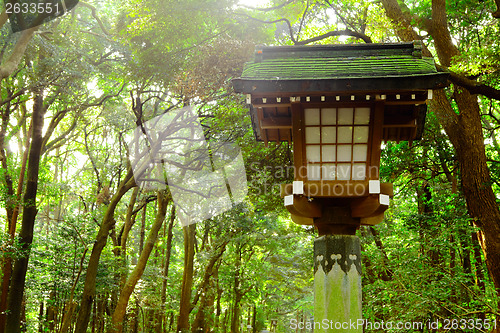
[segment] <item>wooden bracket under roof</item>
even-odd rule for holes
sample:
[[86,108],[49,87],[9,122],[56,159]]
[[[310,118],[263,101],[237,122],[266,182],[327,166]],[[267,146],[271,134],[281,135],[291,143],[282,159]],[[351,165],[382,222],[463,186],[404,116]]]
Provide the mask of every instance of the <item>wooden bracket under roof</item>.
[[[326,105],[333,108],[337,105],[344,106],[359,102],[369,105],[378,102],[384,104],[384,120],[382,134],[382,141],[413,141],[421,138],[425,121],[427,107],[426,103],[428,91],[415,91],[399,94],[399,98],[394,94],[386,94],[383,100],[380,95],[375,95],[367,101],[366,95],[342,95],[302,96],[300,105],[304,108],[311,107],[320,107]],[[275,97],[263,97],[259,95],[251,95],[252,106],[250,111],[255,135],[257,140],[267,142],[293,141],[292,135],[291,96]],[[261,104],[262,98],[266,98],[266,104]],[[353,103],[351,96],[355,97]],[[280,103],[276,102],[279,97]]]
[[255,61],[246,64],[241,77],[233,80],[234,91],[247,94],[247,103],[251,105],[253,126],[257,139],[264,141],[292,141],[291,120],[291,105],[298,103],[303,107],[322,107],[327,104],[346,103],[370,103],[383,102],[385,108],[382,140],[418,140],[422,134],[426,111],[426,101],[432,98],[432,89],[446,87],[449,74],[438,72],[432,58],[422,57],[422,46],[420,40],[409,43],[338,45],[257,47]]

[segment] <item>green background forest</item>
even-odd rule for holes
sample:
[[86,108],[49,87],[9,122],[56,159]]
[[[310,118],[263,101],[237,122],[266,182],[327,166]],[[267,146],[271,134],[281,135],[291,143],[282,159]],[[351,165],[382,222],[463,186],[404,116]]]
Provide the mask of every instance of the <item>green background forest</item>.
[[[255,140],[245,97],[234,93],[230,80],[239,76],[245,62],[251,59],[256,45],[296,45],[397,42],[423,40],[425,55],[434,57],[439,70],[450,72],[449,87],[435,92],[429,106],[422,140],[383,144],[380,180],[393,183],[396,191],[382,224],[358,230],[362,245],[364,318],[371,321],[422,322],[449,319],[500,320],[500,20],[500,1],[438,0],[375,1],[283,0],[256,5],[230,0],[109,0],[82,1],[62,17],[19,32],[13,32],[5,10],[0,15],[0,266],[0,333],[31,332],[259,332],[266,329],[278,332],[301,332],[290,328],[290,321],[306,322],[312,320],[313,254],[314,229],[293,224],[279,194],[279,184],[292,181],[294,176],[278,171],[293,164],[293,146],[288,142],[264,144]],[[140,123],[187,104],[196,109],[208,141],[219,138],[239,144],[245,162],[249,191],[244,201],[223,214],[185,228],[179,223],[171,196],[168,190],[150,191],[136,187],[127,154],[127,136]],[[494,332],[494,325],[473,331]]]

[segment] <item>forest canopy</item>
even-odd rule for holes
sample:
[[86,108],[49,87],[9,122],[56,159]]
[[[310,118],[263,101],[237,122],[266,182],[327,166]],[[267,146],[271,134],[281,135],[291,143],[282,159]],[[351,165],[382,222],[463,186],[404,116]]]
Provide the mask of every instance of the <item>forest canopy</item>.
[[[431,322],[446,319],[491,321],[476,332],[500,332],[500,233],[500,0],[480,1],[381,1],[275,0],[255,5],[231,0],[193,0],[67,1],[60,15],[48,18],[46,14],[25,21],[41,23],[19,27],[20,17],[8,12],[15,2],[3,0],[0,25],[0,333],[60,332],[291,332],[290,322],[305,324],[313,319],[313,242],[318,232],[312,227],[294,224],[280,197],[280,184],[293,182],[293,143],[285,142],[264,144],[256,141],[245,97],[233,91],[231,80],[240,77],[245,62],[251,60],[256,46],[422,42],[424,56],[433,57],[439,71],[449,73],[448,87],[433,91],[421,140],[383,143],[380,179],[394,184],[395,195],[381,225],[361,227],[364,319],[380,322]],[[241,156],[247,185],[242,199],[228,201],[228,209],[196,223],[183,224],[183,210],[175,205],[175,183],[161,171],[157,174],[166,186],[142,187],[134,173],[132,141],[134,130],[142,134],[157,117],[172,116],[185,107],[193,111],[197,137],[205,138],[209,157]],[[237,153],[219,154],[220,143],[231,143]],[[183,157],[191,153],[180,153],[174,139],[168,149]],[[46,0],[44,10],[65,2]],[[198,155],[188,161],[203,164]],[[218,169],[209,158],[207,168]]]

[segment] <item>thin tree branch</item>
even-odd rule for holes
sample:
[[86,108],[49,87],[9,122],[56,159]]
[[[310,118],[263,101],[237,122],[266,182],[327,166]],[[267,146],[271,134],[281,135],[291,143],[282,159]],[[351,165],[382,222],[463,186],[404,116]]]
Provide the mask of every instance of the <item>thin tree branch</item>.
[[306,40],[300,41],[295,42],[295,45],[303,45],[321,40],[334,36],[350,36],[355,37],[361,39],[366,43],[372,43],[372,41],[370,37],[364,34],[353,31],[349,29],[344,29],[346,30],[332,31],[331,31],[322,35],[311,38]]
[[98,17],[97,13],[97,9],[93,6],[89,4],[82,1],[79,1],[79,5],[80,4],[85,7],[90,9],[91,10],[91,14],[97,22],[103,32],[107,35],[111,35],[108,30],[104,25],[100,18]]
[[294,36],[293,35],[293,31],[292,26],[289,20],[285,18],[281,18],[276,20],[271,21],[261,20],[253,17],[247,14],[241,13],[234,13],[237,15],[244,16],[252,20],[262,23],[268,24],[272,24],[280,22],[284,22],[287,24],[289,31],[289,35],[291,39],[294,44],[297,42]]
[[20,37],[16,44],[14,49],[11,54],[9,58],[4,64],[0,65],[0,81],[10,76],[17,68],[25,52],[26,48],[34,33],[38,29],[38,25],[22,32]]
[[98,185],[97,192],[98,194],[101,190],[102,186],[102,184],[99,171],[93,157],[89,147],[88,138],[89,134],[87,131],[87,127],[84,127],[83,132],[84,130],[84,136],[85,148],[88,157],[91,162],[93,169],[95,173]]
[[12,95],[7,98],[2,100],[0,103],[0,107],[7,103],[8,103],[20,96],[21,96],[25,93],[26,89],[27,88],[21,88],[18,92]]
[[[393,0],[381,0],[386,13],[387,17],[395,23],[394,27],[397,35],[401,40],[406,41],[418,40],[420,36],[417,33],[412,27],[412,19],[416,22],[419,17],[413,17],[401,1]],[[431,28],[432,24],[431,20],[425,21],[426,25],[426,31],[430,33]]]
[[364,34],[348,29],[336,31],[331,31],[322,35],[318,36],[305,40],[301,41],[297,41],[293,35],[293,29],[291,24],[288,19],[282,18],[275,20],[271,21],[267,21],[258,19],[246,14],[240,13],[236,15],[241,15],[253,20],[263,23],[267,24],[271,24],[280,22],[284,22],[288,25],[289,33],[290,38],[295,45],[303,45],[325,39],[326,38],[334,36],[350,36],[355,37],[361,39],[366,43],[373,43],[370,37]]
[[136,214],[141,210],[149,203],[157,200],[157,197],[153,195],[153,196],[150,195],[149,197],[145,198],[139,206],[134,210],[133,210],[131,214],[132,216]]
[[71,124],[65,131],[52,141],[48,142],[49,138],[47,136],[47,140],[43,147],[43,151],[44,155],[45,153],[50,151],[61,146],[69,140],[70,140],[76,136],[70,136],[72,132],[76,127],[80,119],[81,114],[77,114],[73,119]]
[[0,17],[0,28],[4,26],[3,25],[7,22],[8,18],[8,16],[5,9],[1,12]]
[[353,29],[355,29],[355,27],[349,22],[347,20],[333,4],[327,0],[324,1],[334,10],[336,16],[341,19],[341,20],[346,27],[350,27]]
[[497,10],[491,14],[495,18],[500,18],[500,0],[495,0],[495,3],[497,7]]
[[248,9],[260,11],[265,12],[272,11],[284,7],[289,4],[294,2],[296,0],[289,0],[277,6],[266,8],[258,8],[244,5],[240,5],[240,6]]
[[437,64],[436,65],[437,70],[442,72],[446,72],[450,74],[449,79],[451,82],[464,88],[468,90],[472,94],[479,94],[491,99],[500,100],[500,90],[494,88],[485,84],[469,79],[466,77],[453,72],[441,65]]
[[307,13],[309,9],[309,1],[307,1],[306,7],[303,13],[300,24],[297,34],[297,38],[299,38],[301,32],[304,25],[305,20]]

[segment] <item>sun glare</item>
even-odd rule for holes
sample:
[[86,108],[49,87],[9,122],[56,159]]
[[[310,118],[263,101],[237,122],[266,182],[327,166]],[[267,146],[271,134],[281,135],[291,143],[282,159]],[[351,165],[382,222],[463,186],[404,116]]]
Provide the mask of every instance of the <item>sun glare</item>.
[[237,3],[240,5],[248,7],[261,8],[263,8],[269,6],[270,2],[266,0],[241,0]]

